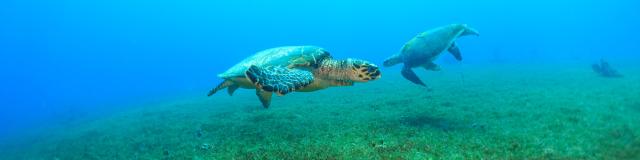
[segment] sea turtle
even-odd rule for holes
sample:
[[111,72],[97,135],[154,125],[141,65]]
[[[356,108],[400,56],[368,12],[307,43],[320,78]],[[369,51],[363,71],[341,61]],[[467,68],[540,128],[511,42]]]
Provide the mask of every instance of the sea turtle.
[[229,95],[239,88],[254,89],[264,108],[268,108],[270,103],[273,92],[281,96],[294,91],[303,92],[310,92],[334,86],[352,86],[354,82],[366,82],[380,78],[381,73],[375,64],[362,60],[354,59],[338,60],[332,59],[331,54],[324,49],[316,46],[288,46],[273,48],[261,51],[252,56],[245,59],[218,76],[225,80],[207,94],[210,96],[227,87]]
[[603,59],[601,59],[600,62],[600,64],[594,64],[592,65],[592,69],[597,73],[604,77],[610,78],[623,77],[623,76],[610,66],[608,62]]
[[422,67],[428,70],[436,71],[440,70],[439,66],[432,62],[445,50],[448,50],[458,61],[463,60],[459,49],[455,42],[456,39],[462,36],[470,35],[474,35],[478,36],[479,34],[475,29],[470,28],[465,24],[453,24],[444,26],[421,33],[412,39],[403,46],[400,53],[396,54],[385,60],[383,65],[386,67],[390,67],[399,63],[405,63],[401,73],[405,78],[414,83],[419,85],[426,86],[411,69],[417,67]]

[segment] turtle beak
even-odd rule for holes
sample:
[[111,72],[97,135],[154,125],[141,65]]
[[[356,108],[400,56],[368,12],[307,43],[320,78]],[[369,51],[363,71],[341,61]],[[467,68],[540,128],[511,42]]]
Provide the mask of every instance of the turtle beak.
[[370,75],[371,79],[371,80],[375,80],[380,78],[381,77],[381,73],[378,67],[374,65],[370,66],[368,68],[369,77]]

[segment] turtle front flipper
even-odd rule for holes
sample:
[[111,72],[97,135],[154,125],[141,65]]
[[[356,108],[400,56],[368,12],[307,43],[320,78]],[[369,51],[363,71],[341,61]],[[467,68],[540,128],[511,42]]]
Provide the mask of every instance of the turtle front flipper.
[[456,60],[460,61],[462,60],[462,56],[461,55],[460,50],[457,46],[455,42],[454,43],[453,42],[449,48],[448,47],[448,52],[449,52],[454,56]]
[[253,83],[259,89],[269,92],[275,92],[279,95],[284,95],[291,92],[302,88],[311,84],[314,80],[313,74],[307,71],[296,69],[290,69],[286,67],[278,66],[272,66],[263,68],[255,66],[251,66],[245,73],[247,79]]

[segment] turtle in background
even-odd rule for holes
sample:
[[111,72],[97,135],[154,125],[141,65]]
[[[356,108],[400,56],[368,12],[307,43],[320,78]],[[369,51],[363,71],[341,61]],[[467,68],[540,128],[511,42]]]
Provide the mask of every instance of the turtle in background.
[[476,30],[469,27],[465,24],[453,24],[429,30],[419,34],[406,43],[402,48],[400,52],[386,59],[383,65],[386,67],[390,67],[400,63],[405,63],[401,73],[403,77],[414,83],[422,86],[426,86],[413,71],[412,68],[421,67],[427,70],[437,71],[441,70],[439,66],[433,62],[442,52],[446,50],[454,56],[456,60],[461,61],[462,57],[459,49],[455,42],[460,36],[474,35],[479,36],[479,34]]
[[594,71],[595,72],[603,77],[611,78],[615,78],[622,77],[622,75],[616,70],[611,67],[608,62],[603,59],[601,59],[599,64],[594,64],[593,63],[592,68]]
[[332,58],[329,52],[322,48],[315,46],[288,46],[273,48],[261,51],[235,65],[223,73],[217,76],[225,80],[207,94],[210,96],[223,89],[227,88],[229,95],[232,95],[238,88],[255,89],[256,93],[264,108],[269,108],[273,93],[282,96],[294,91],[301,92],[311,92],[335,86],[351,86],[356,82],[367,82],[381,78],[381,73],[376,65],[366,61],[355,59],[337,60]]

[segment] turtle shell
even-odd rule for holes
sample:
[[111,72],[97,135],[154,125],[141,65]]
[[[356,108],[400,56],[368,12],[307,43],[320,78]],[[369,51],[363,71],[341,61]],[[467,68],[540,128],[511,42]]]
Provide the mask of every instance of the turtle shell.
[[218,75],[218,77],[223,78],[228,78],[235,77],[244,76],[244,72],[250,68],[250,66],[254,65],[258,67],[275,66],[288,66],[292,64],[300,64],[305,63],[311,66],[315,66],[323,60],[327,58],[330,58],[330,54],[324,49],[320,47],[314,46],[286,46],[284,47],[280,47],[268,49],[259,52],[243,60],[226,71]]
[[421,33],[413,38],[403,46],[401,53],[403,57],[421,62],[433,61],[438,56],[445,50],[451,46],[454,42],[466,29],[466,25],[454,24],[432,29]]

